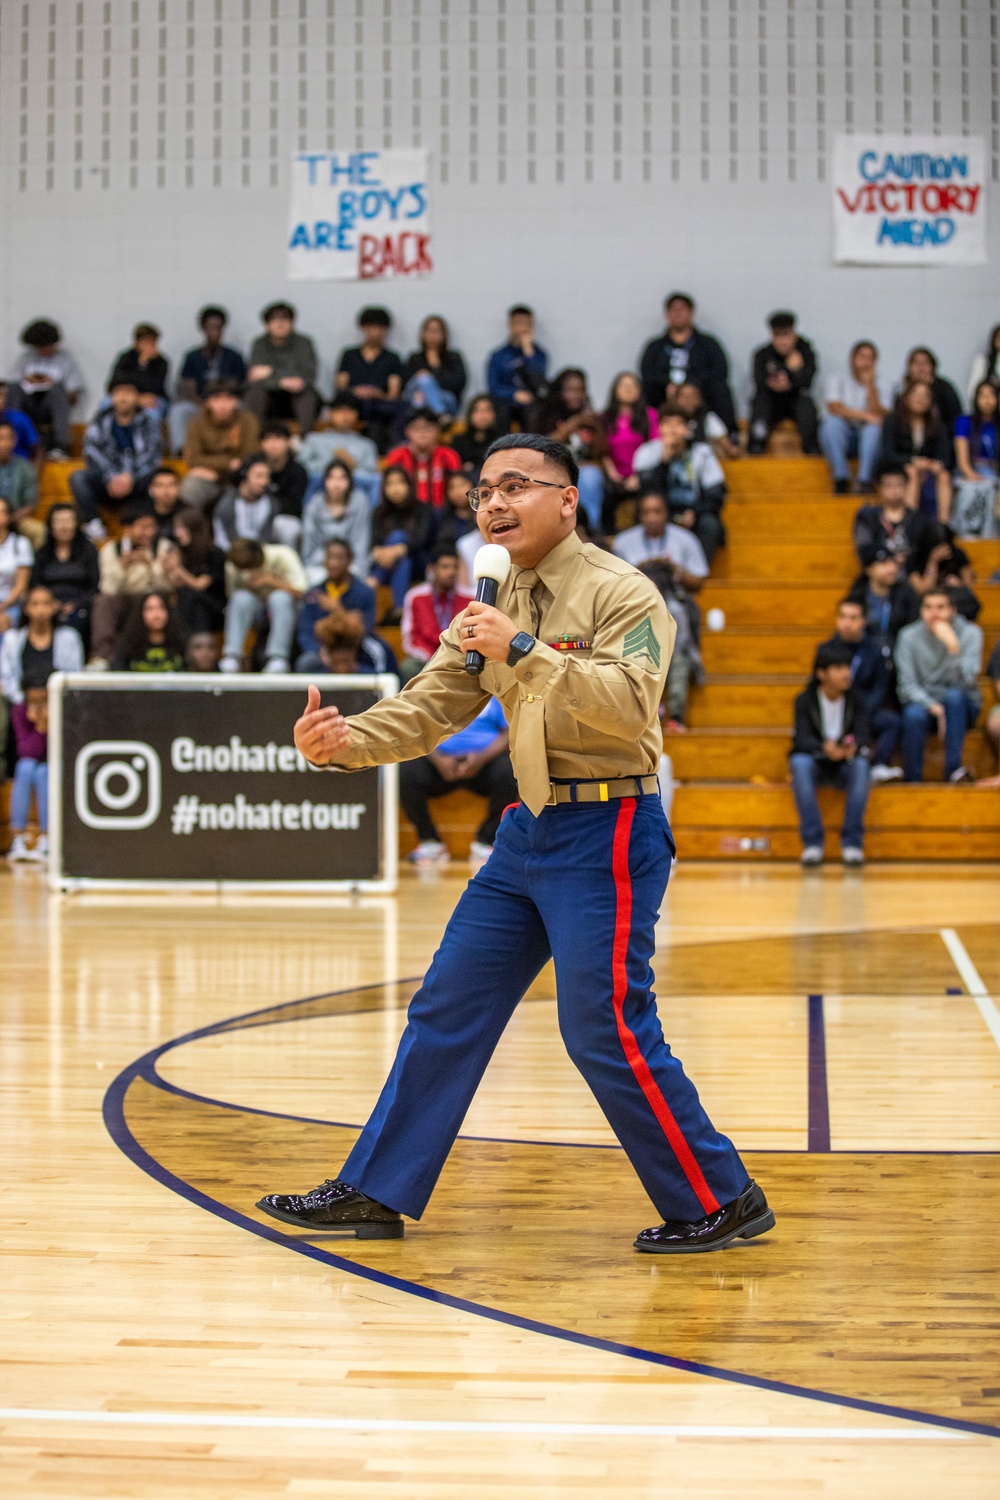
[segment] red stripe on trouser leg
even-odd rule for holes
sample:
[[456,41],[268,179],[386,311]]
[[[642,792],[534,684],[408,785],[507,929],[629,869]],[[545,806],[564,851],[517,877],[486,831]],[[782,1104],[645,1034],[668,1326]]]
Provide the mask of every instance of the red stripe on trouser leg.
[[627,956],[631,928],[632,892],[628,861],[630,835],[636,804],[635,798],[622,799],[616,823],[613,846],[613,872],[616,896],[616,908],[612,963],[613,973],[613,1004],[619,1037],[627,1060],[690,1184],[706,1214],[716,1211],[720,1206],[709,1186],[678,1124],[652,1074],[633,1033],[624,1019],[623,1006],[628,987]]

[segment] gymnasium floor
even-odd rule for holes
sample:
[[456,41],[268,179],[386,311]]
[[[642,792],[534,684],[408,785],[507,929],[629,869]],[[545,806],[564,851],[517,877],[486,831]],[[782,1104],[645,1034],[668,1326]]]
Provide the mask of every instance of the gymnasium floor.
[[51,897],[32,868],[0,872],[4,976],[0,1029],[0,1124],[4,1155],[0,1492],[13,1497],[446,1496],[769,1495],[985,1497],[1000,1494],[1000,1167],[1000,952],[996,866],[877,867],[859,874],[684,864],[667,895],[656,965],[664,1029],[777,1209],[776,1233],[722,1254],[673,1260],[634,1255],[634,1232],[657,1219],[559,1044],[550,972],[543,974],[504,1038],[425,1220],[398,1243],[287,1236],[252,1208],[261,1191],[305,1187],[334,1172],[389,1067],[409,994],[465,881],[460,871],[405,877],[398,898],[319,899]]

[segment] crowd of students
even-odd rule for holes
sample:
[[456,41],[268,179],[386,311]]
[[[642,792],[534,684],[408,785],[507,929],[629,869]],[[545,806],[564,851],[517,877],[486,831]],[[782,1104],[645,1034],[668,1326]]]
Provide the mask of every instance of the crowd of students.
[[[467,397],[468,368],[441,316],[424,319],[417,349],[404,359],[390,348],[391,316],[379,306],[360,311],[360,342],[342,352],[331,391],[319,391],[317,347],[286,302],[270,304],[248,355],[226,343],[227,314],[213,305],[199,314],[202,342],[186,354],[174,386],[156,327],[142,323],[112,365],[105,396],[85,431],[82,466],[70,475],[72,499],[35,518],[40,462],[65,457],[84,382],[54,323],[40,318],[22,331],[23,352],[0,389],[0,663],[17,749],[17,817],[30,779],[39,784],[37,691],[53,669],[395,671],[406,681],[428,661],[440,631],[467,602],[479,535],[467,496],[492,440],[511,429],[543,433],[568,444],[580,466],[580,532],[645,570],[660,590],[679,627],[662,713],[667,731],[683,732],[689,686],[701,677],[699,590],[724,539],[725,459],[763,452],[777,423],[794,421],[805,453],[824,452],[838,494],[852,488],[848,459],[858,457],[854,490],[872,499],[857,512],[855,537],[863,570],[849,598],[862,611],[865,651],[853,651],[847,696],[869,692],[859,723],[870,732],[872,753],[830,754],[831,729],[841,721],[823,684],[839,682],[848,640],[830,642],[797,720],[792,772],[806,837],[819,780],[851,781],[856,811],[861,775],[882,780],[901,742],[906,778],[920,779],[923,743],[936,721],[946,742],[947,777],[964,776],[958,727],[973,716],[976,601],[958,536],[993,536],[997,531],[997,390],[1000,383],[1000,326],[969,376],[969,412],[928,349],[913,349],[896,390],[881,376],[873,343],[855,343],[847,369],[828,378],[820,411],[813,394],[818,360],[790,312],[772,314],[769,339],[753,356],[754,390],[745,440],[740,431],[723,346],[695,324],[693,299],[676,291],[665,302],[665,327],[595,403],[584,370],[569,365],[552,374],[527,305],[510,308],[507,339],[488,359],[484,389]],[[485,761],[477,748],[455,752],[498,797],[504,753],[493,734]],[[905,630],[927,630],[966,676],[935,675],[928,641]],[[403,658],[398,662],[377,626],[402,623]],[[861,850],[854,822],[844,830],[845,849]],[[422,796],[441,790],[425,767]],[[444,751],[434,774],[449,783]],[[1000,741],[995,715],[987,732]]]

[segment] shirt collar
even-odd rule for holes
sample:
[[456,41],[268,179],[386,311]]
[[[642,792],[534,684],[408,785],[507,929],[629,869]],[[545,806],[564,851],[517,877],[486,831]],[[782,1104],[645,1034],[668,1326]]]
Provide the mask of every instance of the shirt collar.
[[[575,529],[553,547],[539,563],[534,570],[553,596],[583,549]],[[514,578],[520,573],[527,570],[517,568]]]

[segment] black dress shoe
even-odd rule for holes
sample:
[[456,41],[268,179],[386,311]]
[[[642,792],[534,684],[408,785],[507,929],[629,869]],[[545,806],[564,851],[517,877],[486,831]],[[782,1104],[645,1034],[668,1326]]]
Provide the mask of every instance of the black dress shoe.
[[256,1207],[274,1218],[297,1228],[325,1232],[342,1231],[355,1234],[358,1239],[392,1239],[404,1237],[404,1224],[400,1214],[357,1191],[339,1180],[328,1180],[304,1195],[267,1195],[257,1203]]
[[775,1218],[761,1189],[751,1180],[738,1198],[696,1222],[668,1221],[657,1227],[642,1231],[633,1244],[636,1249],[646,1253],[679,1254],[706,1252],[723,1248],[737,1239],[749,1239],[775,1228]]

